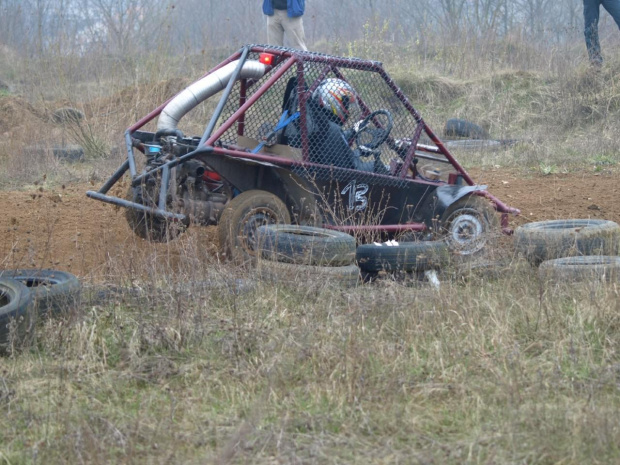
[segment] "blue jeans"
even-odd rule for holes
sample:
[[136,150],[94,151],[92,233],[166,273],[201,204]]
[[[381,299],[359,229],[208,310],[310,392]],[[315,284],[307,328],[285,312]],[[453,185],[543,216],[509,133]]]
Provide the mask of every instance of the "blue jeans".
[[598,31],[598,25],[600,14],[600,6],[602,5],[612,17],[620,29],[620,0],[584,0],[584,16],[585,26],[584,31],[586,44],[589,56],[591,62],[598,64],[602,63],[602,59]]

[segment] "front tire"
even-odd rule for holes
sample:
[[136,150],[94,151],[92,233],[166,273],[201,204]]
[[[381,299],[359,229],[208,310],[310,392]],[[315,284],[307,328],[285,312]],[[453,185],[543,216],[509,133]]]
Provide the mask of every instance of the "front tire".
[[[186,230],[187,225],[154,215],[150,213],[132,208],[127,208],[125,214],[127,222],[136,235],[143,239],[153,242],[168,242],[174,239]],[[135,187],[130,186],[127,197],[130,201],[150,207],[156,208],[159,190],[158,186],[147,187],[145,183]]]
[[459,200],[448,207],[442,216],[439,227],[441,235],[445,238],[451,251],[457,255],[466,256],[476,255],[489,245],[498,237],[500,226],[497,213],[488,200],[478,196],[470,195]]
[[254,263],[260,252],[257,242],[256,233],[258,227],[269,224],[290,224],[291,218],[288,209],[281,199],[275,195],[265,191],[257,190],[250,190],[240,194],[228,202],[220,218],[218,229],[218,237],[221,250],[227,258],[239,264]]

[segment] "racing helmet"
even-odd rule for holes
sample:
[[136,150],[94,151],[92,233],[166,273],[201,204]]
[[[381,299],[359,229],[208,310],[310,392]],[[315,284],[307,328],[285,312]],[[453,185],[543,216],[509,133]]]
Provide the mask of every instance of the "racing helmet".
[[351,86],[343,80],[335,78],[328,78],[317,87],[313,93],[313,97],[320,107],[324,109],[328,115],[333,121],[342,125],[346,122],[350,114],[351,105],[357,103],[357,97],[355,92]]

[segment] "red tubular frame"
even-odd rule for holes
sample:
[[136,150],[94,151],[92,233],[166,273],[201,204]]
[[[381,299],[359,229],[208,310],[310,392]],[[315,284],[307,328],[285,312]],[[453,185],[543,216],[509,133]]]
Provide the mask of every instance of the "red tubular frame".
[[[250,52],[266,52],[287,60],[248,99],[247,95],[248,83],[246,79],[241,80],[239,107],[205,142],[204,146],[209,146],[214,154],[230,156],[236,158],[245,158],[267,163],[288,166],[310,163],[307,158],[309,145],[306,131],[302,131],[301,137],[303,160],[293,160],[276,156],[215,147],[214,143],[237,122],[237,135],[243,135],[245,127],[245,113],[265,92],[294,65],[297,64],[297,90],[300,96],[300,124],[306,128],[306,115],[305,110],[308,94],[314,89],[305,90],[304,62],[320,62],[326,65],[320,76],[324,76],[331,71],[342,77],[337,67],[352,67],[378,73],[414,118],[417,124],[411,149],[407,154],[404,166],[398,176],[402,178],[406,175],[417,150],[444,155],[446,160],[469,185],[475,185],[474,181],[432,130],[383,68],[382,64],[376,61],[333,57],[305,52],[286,50],[264,46],[250,46]],[[423,231],[427,229],[425,223],[407,223],[392,225],[349,226],[326,226],[332,229],[349,232],[368,231],[399,232],[404,231]],[[502,213],[501,220],[503,231],[509,233],[508,214],[520,214],[519,209],[508,206],[487,191],[474,191],[473,194],[485,197],[492,202],[498,212]],[[176,94],[127,129],[126,134],[130,135],[160,115],[167,104],[175,98]],[[201,77],[197,81],[236,60],[242,56],[243,49],[233,54]],[[423,130],[436,146],[417,144]],[[435,185],[434,183],[415,178],[415,183]]]

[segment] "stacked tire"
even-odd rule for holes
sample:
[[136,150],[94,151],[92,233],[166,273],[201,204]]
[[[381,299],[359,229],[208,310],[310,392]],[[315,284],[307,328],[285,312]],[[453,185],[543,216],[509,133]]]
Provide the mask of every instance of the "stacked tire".
[[544,282],[555,283],[598,280],[608,282],[620,282],[620,226],[613,221],[594,219],[567,219],[536,222],[518,227],[515,231],[515,248],[531,265],[539,267],[539,276]]
[[74,306],[78,302],[81,291],[81,285],[77,277],[69,273],[55,270],[38,270],[18,269],[0,271],[0,347],[6,347],[11,340],[22,341],[25,335],[30,334],[35,324],[41,317],[61,313]]
[[262,259],[257,264],[261,276],[271,281],[308,286],[312,284],[333,284],[345,287],[355,286],[359,280],[359,269],[355,264],[356,241],[354,237],[339,231],[314,227],[283,224],[271,224],[260,226],[256,231],[256,238]]
[[449,248],[445,241],[421,241],[417,242],[383,243],[364,244],[357,248],[356,257],[358,265],[362,271],[371,275],[384,271],[389,272],[403,271],[408,272],[421,272],[438,269],[449,262],[450,257]]

